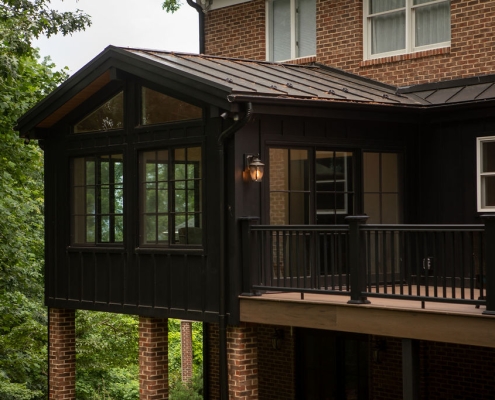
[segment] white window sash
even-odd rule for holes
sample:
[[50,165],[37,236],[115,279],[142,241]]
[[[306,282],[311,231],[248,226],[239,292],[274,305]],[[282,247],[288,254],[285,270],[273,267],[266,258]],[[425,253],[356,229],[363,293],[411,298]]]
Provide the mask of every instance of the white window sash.
[[[390,11],[379,12],[372,14],[370,11],[370,0],[363,0],[363,59],[367,60],[411,53],[432,49],[448,47],[452,44],[450,40],[419,46],[415,45],[416,35],[415,31],[416,27],[416,10],[426,7],[430,7],[436,4],[449,3],[449,16],[450,14],[450,0],[438,0],[416,5],[413,4],[413,0],[406,0],[405,7],[398,8]],[[405,9],[405,48],[381,53],[372,54],[372,42],[373,38],[372,31],[372,19],[376,17],[393,13]],[[450,35],[451,22],[449,18],[448,25]]]
[[491,136],[489,137],[478,137],[477,140],[476,152],[477,170],[477,208],[478,212],[495,212],[495,206],[485,206],[485,195],[486,197],[484,180],[488,177],[495,177],[495,172],[482,172],[483,158],[483,144],[490,142],[495,142],[495,136]]

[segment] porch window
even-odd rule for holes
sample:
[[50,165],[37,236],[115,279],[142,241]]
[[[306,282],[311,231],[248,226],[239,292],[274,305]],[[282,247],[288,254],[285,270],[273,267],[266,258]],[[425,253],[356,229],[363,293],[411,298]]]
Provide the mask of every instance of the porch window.
[[401,201],[400,178],[401,173],[401,155],[397,153],[363,152],[363,185],[364,207],[364,213],[370,217],[367,222],[371,224],[396,224],[401,223],[401,216],[402,212]]
[[343,223],[345,216],[353,213],[354,196],[353,177],[353,153],[344,151],[270,148],[269,153],[270,208],[270,224],[274,225],[291,224],[328,224]]
[[196,106],[164,94],[142,86],[141,117],[141,125],[147,125],[160,124],[165,123],[198,119],[202,118],[202,109]]
[[450,0],[365,0],[364,5],[364,36],[365,40],[364,47],[365,51],[364,58],[367,59],[414,52],[431,49],[450,46],[451,29],[450,24]]
[[123,184],[124,164],[122,154],[114,154],[85,157],[80,157],[72,159],[72,228],[72,244],[114,244],[123,242],[124,232],[123,214],[124,210]]
[[267,0],[267,24],[266,28],[267,36],[267,57],[269,61],[280,61],[309,56],[316,55],[316,0]]
[[140,238],[141,245],[166,246],[175,244],[188,245],[202,245],[202,160],[200,147],[183,147],[181,148],[165,149],[141,152],[140,157],[140,213],[141,217]]
[[490,137],[481,137],[477,139],[477,173],[478,177],[477,182],[477,187],[478,211],[495,211],[495,136]]
[[124,97],[123,92],[119,92],[119,93],[107,101],[102,105],[74,125],[74,133],[82,133],[104,131],[119,129],[123,128],[124,111],[123,110],[123,101]]

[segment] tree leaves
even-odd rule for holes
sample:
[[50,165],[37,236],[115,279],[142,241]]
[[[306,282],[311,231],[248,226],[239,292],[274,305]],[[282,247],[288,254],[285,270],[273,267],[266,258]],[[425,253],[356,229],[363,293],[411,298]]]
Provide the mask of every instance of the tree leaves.
[[180,0],[165,0],[162,5],[162,9],[169,13],[173,13],[177,11],[178,11],[182,4]]

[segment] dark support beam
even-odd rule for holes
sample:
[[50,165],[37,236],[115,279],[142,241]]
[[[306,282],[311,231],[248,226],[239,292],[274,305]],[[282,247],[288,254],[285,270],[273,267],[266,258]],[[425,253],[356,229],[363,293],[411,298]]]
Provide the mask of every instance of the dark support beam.
[[[483,215],[480,215],[485,225],[484,250],[484,265],[480,265],[480,280],[485,279],[485,289],[486,309],[483,314],[495,315],[495,246],[493,245],[495,242],[495,214],[487,214]],[[482,272],[484,268],[484,278]]]
[[419,400],[419,341],[411,339],[402,339],[402,366],[403,388],[403,400]]
[[241,230],[241,244],[242,252],[241,257],[242,279],[242,296],[249,296],[254,295],[252,287],[255,281],[253,275],[254,272],[252,267],[253,243],[250,234],[251,233],[249,228],[252,223],[256,223],[259,221],[259,217],[241,217],[239,219]]
[[362,255],[364,247],[363,244],[363,239],[361,236],[359,226],[365,223],[369,217],[365,215],[363,216],[349,216],[345,218],[346,221],[349,225],[349,261],[351,293],[351,300],[348,301],[349,304],[369,304],[370,302],[362,294],[366,289],[366,270]]

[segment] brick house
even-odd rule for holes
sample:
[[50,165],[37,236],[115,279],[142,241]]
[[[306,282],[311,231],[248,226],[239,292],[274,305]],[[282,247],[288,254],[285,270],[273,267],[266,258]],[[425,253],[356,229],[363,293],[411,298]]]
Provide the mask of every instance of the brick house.
[[[140,315],[141,398],[167,398],[166,317],[205,322],[205,389],[208,398],[263,399],[449,399],[493,399],[495,363],[495,256],[494,252],[495,168],[495,75],[491,75],[495,59],[491,36],[495,10],[495,1],[337,0],[214,0],[201,15],[205,56],[109,47],[18,121],[20,136],[39,140],[46,154],[46,303],[50,308],[50,398],[74,398],[74,308]],[[262,179],[255,173],[260,163],[265,165]]]

